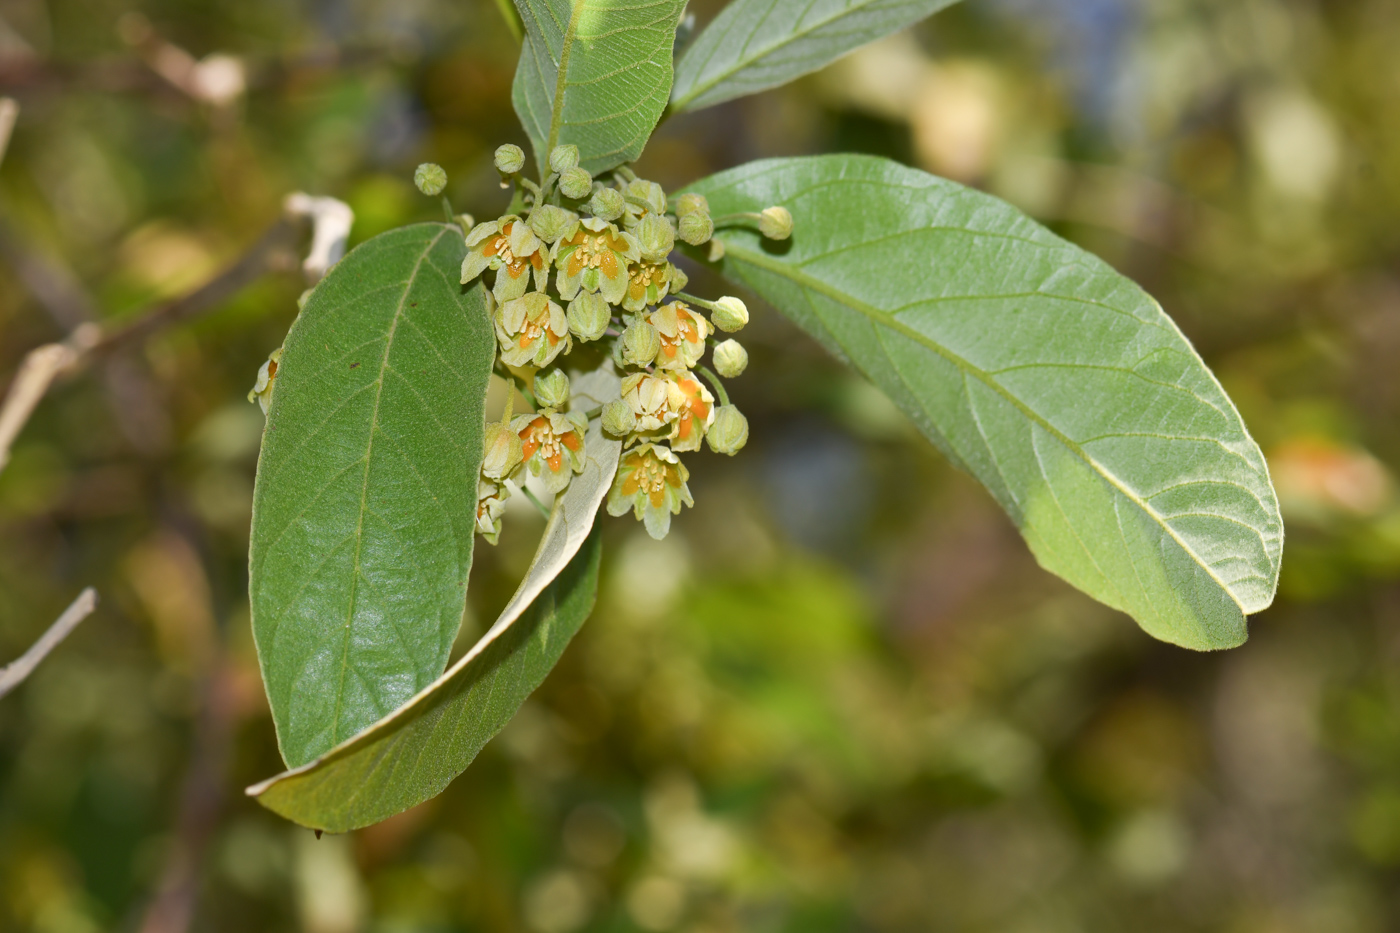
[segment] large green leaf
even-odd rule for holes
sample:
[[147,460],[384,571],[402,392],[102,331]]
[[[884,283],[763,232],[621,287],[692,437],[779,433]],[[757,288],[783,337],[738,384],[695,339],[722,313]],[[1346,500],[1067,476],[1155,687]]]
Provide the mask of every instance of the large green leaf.
[[476,482],[483,451],[485,394],[494,358],[495,340],[482,289],[458,284],[465,243],[457,227],[426,223],[381,234],[348,254],[315,289],[288,335],[276,378],[256,480],[250,558],[253,629],[283,758],[292,766],[307,762],[385,716],[441,674],[463,614],[475,531]]
[[952,4],[957,0],[733,0],[682,55],[676,67],[672,105],[676,111],[695,110],[780,85],[818,69],[861,46],[902,29]]
[[1062,240],[993,197],[881,159],[853,155],[759,161],[694,184],[717,216],[784,204],[796,220],[791,240],[773,244],[749,230],[724,229],[723,275],[747,285],[886,391],[946,454],[985,484],[1022,532],[1040,563],[1091,595],[1132,615],[1148,633],[1199,650],[1237,645],[1247,637],[1243,616],[1269,606],[1276,584],[1284,533],[1264,460],[1224,391],[1156,301],[1101,261]]
[[543,166],[553,146],[577,144],[582,166],[596,175],[639,156],[667,103],[673,78],[672,47],[684,0],[515,0],[526,32],[513,89],[513,104]]
[[311,828],[340,832],[372,824],[434,796],[467,767],[490,738],[500,731],[560,658],[566,646],[591,611],[596,591],[601,542],[592,524],[616,469],[621,444],[603,438],[595,422],[586,439],[587,465],[557,501],[531,567],[519,589],[491,629],[439,679],[385,719],[311,763],[249,788],[248,793],[277,813]]

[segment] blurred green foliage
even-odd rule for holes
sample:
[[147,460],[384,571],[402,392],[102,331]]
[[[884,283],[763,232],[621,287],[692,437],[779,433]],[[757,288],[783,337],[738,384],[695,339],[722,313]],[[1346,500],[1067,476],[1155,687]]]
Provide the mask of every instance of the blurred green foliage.
[[[1213,365],[1269,457],[1290,529],[1279,602],[1253,622],[1250,643],[1227,654],[1197,655],[1161,644],[1037,569],[989,497],[941,461],[888,404],[774,315],[757,308],[745,338],[754,362],[732,390],[754,426],[743,457],[694,459],[695,507],[656,545],[630,521],[609,521],[599,609],[540,692],[443,797],[367,831],[319,840],[260,809],[240,789],[280,768],[247,624],[246,530],[262,415],[242,397],[295,314],[299,278],[271,275],[212,315],[56,389],[24,432],[0,481],[0,657],[18,656],[84,584],[97,586],[104,605],[0,707],[0,929],[60,933],[103,930],[570,931],[1384,931],[1400,926],[1400,523],[1391,464],[1400,462],[1400,121],[1400,9],[1390,0],[991,0],[966,4],[792,86],[666,122],[640,166],[668,187],[755,157],[839,150],[877,151],[993,191],[1110,261],[1154,293]],[[484,217],[501,208],[491,150],[524,139],[509,105],[517,49],[491,3],[14,0],[0,7],[0,88],[24,108],[0,177],[0,215],[12,241],[70,265],[104,315],[119,318],[200,283],[254,240],[292,189],[343,197],[357,211],[356,239],[440,212],[411,182],[419,161],[443,164],[455,206]],[[481,548],[461,651],[503,603],[527,564],[540,523],[518,512],[497,549]],[[198,102],[152,71],[153,48],[236,56],[248,85],[221,105]],[[0,373],[64,329],[0,261]],[[187,924],[152,907],[193,898]]]

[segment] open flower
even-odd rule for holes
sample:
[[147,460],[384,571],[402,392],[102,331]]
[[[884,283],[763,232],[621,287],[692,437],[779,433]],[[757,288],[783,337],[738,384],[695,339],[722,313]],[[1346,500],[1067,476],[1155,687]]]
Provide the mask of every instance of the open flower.
[[671,422],[672,428],[669,438],[673,449],[679,451],[699,450],[705,433],[714,421],[714,398],[705,386],[689,371],[671,374],[667,381],[667,409],[675,415]]
[[623,379],[621,386],[621,397],[630,407],[636,420],[635,430],[639,432],[653,432],[661,430],[675,420],[677,414],[668,406],[670,381],[661,375],[642,372],[630,375]]
[[564,310],[543,292],[532,292],[523,296],[501,304],[494,315],[496,332],[501,348],[501,361],[507,365],[544,367],[562,352],[567,352],[572,343]]
[[648,320],[661,335],[661,348],[656,358],[656,365],[664,369],[687,370],[698,364],[705,351],[705,340],[713,331],[712,324],[701,315],[680,302],[671,302],[649,315]]
[[636,518],[643,521],[648,533],[659,541],[668,533],[672,515],[680,512],[682,505],[693,506],[693,500],[687,485],[688,471],[672,451],[662,446],[647,444],[623,454],[608,498],[607,509],[610,515],[621,516],[631,509]]
[[512,214],[477,226],[466,237],[468,253],[462,264],[460,281],[466,285],[488,268],[497,271],[492,292],[497,301],[502,303],[523,296],[529,285],[529,270],[534,269],[535,290],[543,291],[547,281],[547,245],[520,219]]
[[546,489],[555,495],[566,488],[574,474],[582,471],[584,463],[584,431],[588,423],[582,413],[574,412],[565,415],[549,409],[537,413],[518,416],[511,422],[511,427],[521,439],[524,462],[532,474],[543,478]]
[[498,483],[481,476],[478,481],[478,502],[476,516],[476,528],[491,545],[496,545],[502,526],[502,517],[504,510],[504,502],[510,495],[509,487],[503,482]]
[[601,292],[610,305],[620,304],[627,291],[629,282],[627,271],[629,264],[640,260],[640,249],[633,235],[618,230],[615,226],[598,218],[581,219],[571,232],[564,234],[553,248],[552,260],[558,272],[557,283],[561,297],[565,300],[572,300],[580,289],[590,292]]
[[674,268],[670,262],[664,260],[660,262],[638,262],[629,267],[627,292],[622,302],[623,309],[632,312],[639,312],[647,306],[656,304],[666,297],[669,289]]

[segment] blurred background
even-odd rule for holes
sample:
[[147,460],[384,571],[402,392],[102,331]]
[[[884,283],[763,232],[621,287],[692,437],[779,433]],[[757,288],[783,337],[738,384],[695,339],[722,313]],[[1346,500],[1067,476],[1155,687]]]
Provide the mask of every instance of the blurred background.
[[[265,277],[211,314],[61,384],[41,405],[0,478],[0,661],[19,655],[88,583],[104,603],[0,708],[0,929],[41,933],[232,931],[534,931],[1181,931],[1358,933],[1400,929],[1400,513],[1391,466],[1400,466],[1400,14],[1394,0],[972,0],[786,88],[665,122],[638,169],[669,186],[758,157],[836,151],[876,152],[996,193],[1107,260],[1157,296],[1220,376],[1269,458],[1289,529],[1279,597],[1236,651],[1201,655],[1163,645],[1040,570],[988,495],[943,462],[890,404],[767,309],[743,335],[754,362],[731,389],[754,429],[741,456],[690,455],[695,503],[658,545],[633,521],[609,519],[600,605],[543,688],[442,797],[365,832],[318,839],[250,803],[241,788],[281,769],[249,633],[245,554],[261,413],[243,397],[293,318],[302,283],[294,271]],[[526,143],[508,102],[517,46],[488,0],[0,0],[0,89],[23,107],[0,180],[0,374],[86,317],[116,320],[190,290],[245,251],[296,189],[343,198],[356,210],[355,240],[441,212],[410,180],[418,161],[441,162],[457,209],[488,217],[504,207],[490,159],[500,142]],[[498,548],[479,547],[463,651],[520,579],[542,524],[527,511],[512,513]],[[692,7],[703,25],[718,4]]]

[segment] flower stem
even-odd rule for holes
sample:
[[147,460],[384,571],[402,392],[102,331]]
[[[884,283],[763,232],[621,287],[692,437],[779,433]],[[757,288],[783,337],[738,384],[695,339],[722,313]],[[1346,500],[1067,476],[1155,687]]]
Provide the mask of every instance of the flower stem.
[[524,485],[522,484],[518,487],[525,497],[534,504],[544,518],[548,520],[550,516],[550,510]]
[[695,368],[711,383],[722,405],[727,406],[731,404],[727,392],[717,374],[704,365],[700,365]]

